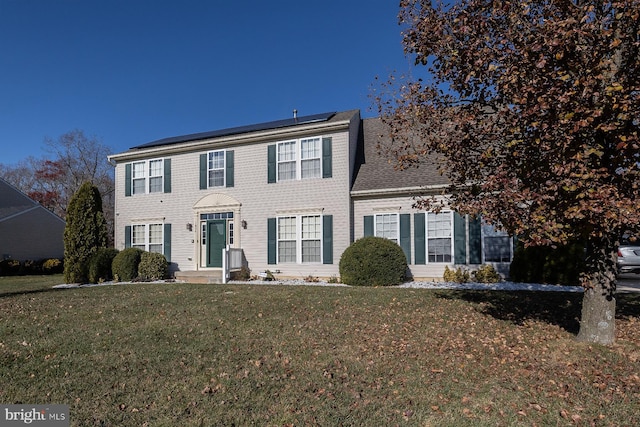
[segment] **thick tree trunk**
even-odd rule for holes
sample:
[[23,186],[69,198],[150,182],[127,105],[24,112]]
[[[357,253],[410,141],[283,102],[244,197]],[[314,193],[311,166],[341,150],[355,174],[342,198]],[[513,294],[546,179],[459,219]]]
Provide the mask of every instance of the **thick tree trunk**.
[[579,334],[576,338],[580,341],[606,345],[612,345],[615,339],[615,311],[616,307],[615,292],[617,245],[617,239],[611,236],[603,238],[590,240],[587,249],[586,270],[582,277],[585,288],[583,300]]

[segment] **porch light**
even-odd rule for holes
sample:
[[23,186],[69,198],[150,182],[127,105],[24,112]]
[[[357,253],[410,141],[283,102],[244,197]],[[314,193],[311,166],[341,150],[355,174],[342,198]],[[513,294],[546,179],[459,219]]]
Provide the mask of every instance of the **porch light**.
[[241,223],[242,228],[245,229],[247,228],[247,222],[244,220],[242,220]]
[[191,223],[187,223],[186,225],[186,229],[189,231],[193,231],[192,230],[193,227]]

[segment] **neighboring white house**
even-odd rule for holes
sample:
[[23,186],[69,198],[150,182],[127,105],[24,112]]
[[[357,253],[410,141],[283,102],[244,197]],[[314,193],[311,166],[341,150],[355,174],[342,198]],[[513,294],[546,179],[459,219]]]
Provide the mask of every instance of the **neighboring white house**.
[[269,270],[281,277],[330,277],[339,275],[338,266],[341,254],[354,240],[368,234],[384,236],[398,242],[405,251],[414,277],[440,278],[446,265],[511,261],[511,239],[483,229],[479,223],[450,212],[435,214],[412,209],[412,195],[421,189],[447,185],[433,168],[397,172],[375,152],[380,137],[384,138],[384,129],[379,119],[361,119],[358,109],[344,112],[319,114],[203,133],[168,138],[137,146],[125,152],[108,156],[115,167],[115,248],[136,247],[165,254],[176,276],[190,272],[212,274],[222,269],[224,247],[241,250],[244,261],[253,274]]
[[0,259],[13,259],[18,261],[52,259],[62,259],[64,254],[64,242],[63,238],[65,225],[65,221],[5,181],[0,178]]

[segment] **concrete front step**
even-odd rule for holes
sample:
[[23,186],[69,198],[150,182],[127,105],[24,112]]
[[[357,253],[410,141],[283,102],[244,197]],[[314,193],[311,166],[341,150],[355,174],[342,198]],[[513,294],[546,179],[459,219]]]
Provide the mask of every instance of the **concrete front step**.
[[188,283],[209,284],[218,284],[222,283],[222,270],[206,270],[204,271],[177,271],[173,274],[176,280],[183,281]]

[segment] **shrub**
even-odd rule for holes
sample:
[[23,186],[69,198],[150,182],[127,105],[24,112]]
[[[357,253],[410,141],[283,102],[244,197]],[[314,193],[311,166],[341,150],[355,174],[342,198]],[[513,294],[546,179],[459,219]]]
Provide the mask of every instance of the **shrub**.
[[63,264],[62,260],[53,258],[52,259],[48,259],[43,262],[42,269],[44,274],[57,274],[62,272],[63,270]]
[[0,276],[10,276],[17,275],[21,274],[22,266],[20,261],[12,259],[6,259],[1,261],[0,262]]
[[137,248],[128,248],[119,252],[114,258],[112,264],[112,270],[113,278],[117,281],[130,281],[136,279],[138,276],[138,268],[143,251]]
[[544,283],[568,285],[579,285],[579,276],[584,268],[584,246],[578,243],[574,243],[556,248],[546,247],[525,247],[520,241],[515,250],[509,273],[510,279],[517,282],[532,283]]
[[483,265],[477,270],[473,272],[473,276],[475,281],[481,283],[499,283],[502,279],[499,273],[495,269],[492,265]]
[[455,270],[452,270],[445,266],[445,270],[443,276],[443,280],[446,282],[462,283],[466,283],[470,281],[470,276],[469,272],[459,267]]
[[396,285],[405,281],[407,268],[406,256],[400,246],[388,239],[370,236],[359,239],[348,247],[343,253],[339,263],[339,270],[342,282],[349,285],[360,286],[383,286]]
[[138,267],[138,276],[144,280],[160,280],[166,278],[168,275],[168,263],[164,255],[159,253],[147,252],[142,252],[140,256],[140,261]]
[[91,283],[97,283],[111,280],[113,279],[112,268],[112,264],[113,260],[119,252],[116,248],[99,248],[89,261],[88,278]]
[[22,264],[22,270],[23,274],[27,275],[31,275],[42,274],[42,265],[43,261],[41,260],[25,260]]

